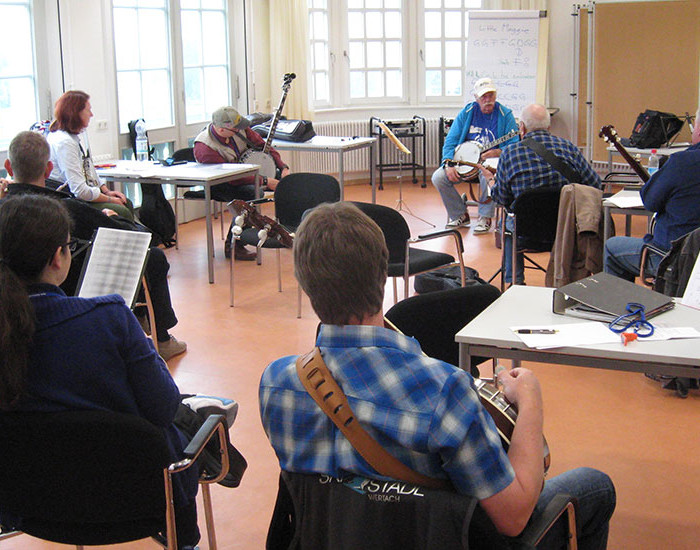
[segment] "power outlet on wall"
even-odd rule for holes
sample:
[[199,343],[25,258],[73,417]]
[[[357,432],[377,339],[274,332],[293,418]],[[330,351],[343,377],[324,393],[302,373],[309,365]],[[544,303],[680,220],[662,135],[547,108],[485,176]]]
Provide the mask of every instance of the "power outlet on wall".
[[97,123],[97,130],[100,131],[106,131],[108,128],[108,121],[106,120],[98,120]]

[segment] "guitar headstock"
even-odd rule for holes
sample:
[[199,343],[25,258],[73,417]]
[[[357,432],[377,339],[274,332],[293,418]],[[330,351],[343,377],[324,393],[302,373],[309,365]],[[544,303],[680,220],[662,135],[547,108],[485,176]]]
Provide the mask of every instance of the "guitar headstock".
[[613,125],[607,125],[602,127],[599,133],[599,137],[603,138],[607,142],[611,143],[615,143],[619,141],[618,135]]
[[296,78],[296,74],[294,73],[286,73],[283,77],[283,82],[282,87],[283,91],[287,91],[288,92],[290,88],[292,80]]
[[284,246],[291,249],[293,245],[293,236],[275,220],[258,212],[254,206],[245,201],[236,199],[232,201],[233,207],[240,214],[235,218],[233,231],[235,235],[240,235],[246,222],[259,230],[260,245],[268,238],[275,238]]

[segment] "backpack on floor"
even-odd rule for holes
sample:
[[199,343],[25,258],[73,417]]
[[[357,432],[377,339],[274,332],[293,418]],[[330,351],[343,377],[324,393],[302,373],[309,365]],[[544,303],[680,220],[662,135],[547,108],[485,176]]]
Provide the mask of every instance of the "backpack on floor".
[[[414,288],[418,294],[452,289],[461,287],[461,278],[460,265],[435,270],[420,274],[415,277]],[[478,271],[465,265],[465,286],[476,284],[488,284],[479,275]]]

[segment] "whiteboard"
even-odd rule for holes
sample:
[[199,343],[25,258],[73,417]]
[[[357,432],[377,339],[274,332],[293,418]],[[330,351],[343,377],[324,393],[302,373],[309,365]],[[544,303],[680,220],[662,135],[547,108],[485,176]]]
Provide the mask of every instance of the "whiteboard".
[[547,25],[546,12],[537,10],[475,10],[469,12],[467,48],[465,73],[467,89],[471,90],[475,81],[486,76],[493,79],[498,90],[498,101],[512,110],[517,118],[525,106],[531,103],[544,103],[545,98],[547,35]]

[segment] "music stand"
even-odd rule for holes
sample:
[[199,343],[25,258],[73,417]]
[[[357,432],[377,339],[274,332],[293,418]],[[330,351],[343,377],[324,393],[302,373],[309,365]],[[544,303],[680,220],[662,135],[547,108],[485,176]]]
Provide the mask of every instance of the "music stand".
[[402,192],[402,154],[410,155],[411,151],[403,144],[383,121],[378,121],[377,125],[397,148],[399,152],[398,159],[398,169],[399,199],[398,198],[395,209],[401,213],[402,210],[413,217],[433,227],[436,227],[436,225],[416,215],[412,212],[407,204],[403,199]]

